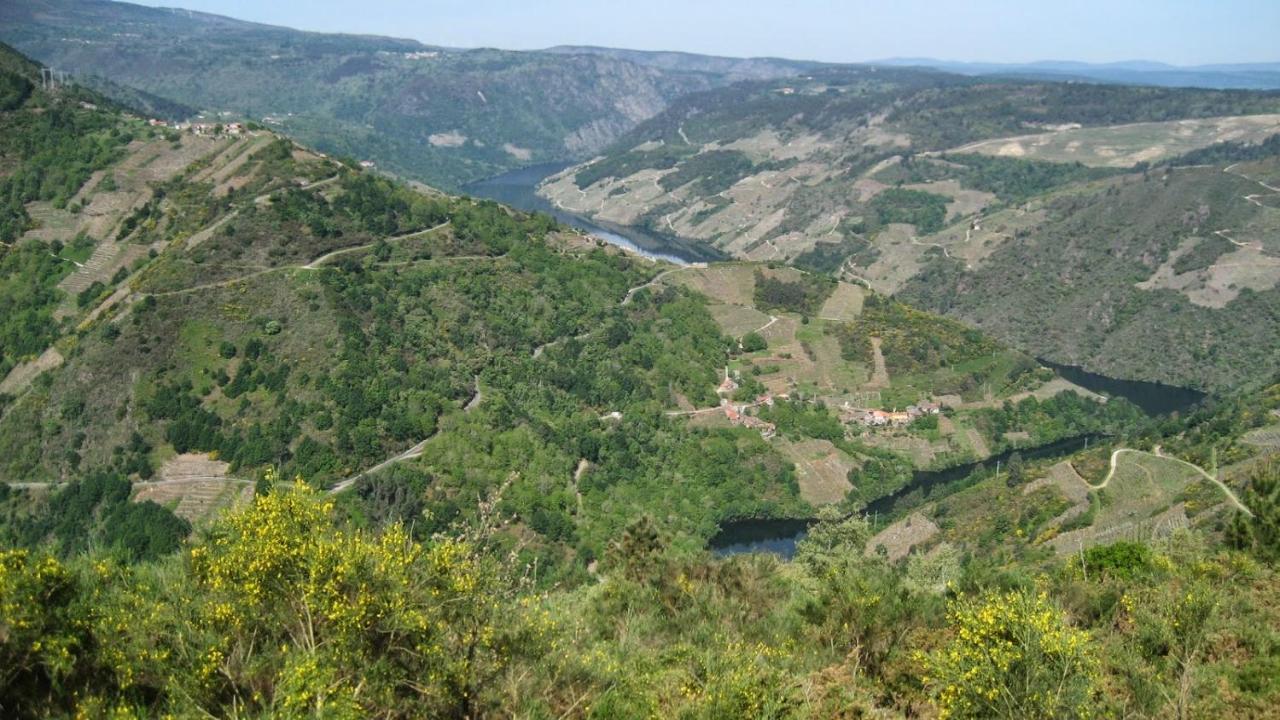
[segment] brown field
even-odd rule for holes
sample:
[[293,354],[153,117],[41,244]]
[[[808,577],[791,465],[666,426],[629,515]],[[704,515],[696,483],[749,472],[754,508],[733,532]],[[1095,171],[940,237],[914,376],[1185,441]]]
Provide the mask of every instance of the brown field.
[[919,512],[914,513],[890,525],[869,540],[865,549],[867,556],[874,555],[879,547],[885,547],[889,561],[900,560],[908,555],[914,548],[922,545],[938,534],[939,529],[936,524]]
[[1109,167],[1128,167],[1140,162],[1154,162],[1222,141],[1257,142],[1280,130],[1280,115],[1272,114],[1142,123],[1088,128],[1077,127],[1029,135],[994,139],[970,144],[947,152],[954,153],[972,153],[1063,162],[1080,162],[1085,165]]
[[769,316],[753,308],[740,305],[718,304],[708,305],[708,310],[727,336],[737,338],[761,327],[769,322]]
[[252,497],[253,485],[248,481],[227,477],[228,463],[210,459],[206,454],[188,453],[169,458],[161,467],[154,482],[135,483],[136,492],[133,500],[140,502],[149,500],[173,509],[174,513],[194,523],[207,521],[222,510]]
[[847,283],[840,283],[820,310],[819,317],[823,319],[847,322],[853,322],[861,313],[866,292],[862,287]]

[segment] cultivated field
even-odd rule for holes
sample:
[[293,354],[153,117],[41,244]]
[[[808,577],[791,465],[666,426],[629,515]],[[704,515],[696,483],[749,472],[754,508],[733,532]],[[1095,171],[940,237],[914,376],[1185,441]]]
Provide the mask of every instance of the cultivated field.
[[149,500],[172,509],[174,513],[195,524],[206,522],[224,509],[240,502],[247,502],[253,495],[253,485],[247,481],[226,476],[229,468],[227,463],[211,459],[206,454],[188,453],[169,458],[159,470],[155,481],[136,483],[134,500],[139,502]]
[[1143,123],[1089,128],[1076,127],[1036,134],[987,140],[952,149],[948,153],[971,153],[1062,162],[1079,162],[1085,165],[1103,167],[1128,167],[1140,162],[1154,162],[1222,141],[1256,142],[1280,131],[1280,114],[1244,116]]
[[796,442],[783,440],[777,443],[778,449],[795,464],[801,497],[807,502],[816,505],[842,502],[852,486],[847,477],[850,470],[860,466],[858,462],[836,448],[831,442],[824,440],[807,440]]

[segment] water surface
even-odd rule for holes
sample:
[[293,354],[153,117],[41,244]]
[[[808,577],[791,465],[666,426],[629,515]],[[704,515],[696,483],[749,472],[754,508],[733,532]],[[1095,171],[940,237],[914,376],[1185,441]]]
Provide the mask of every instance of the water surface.
[[725,255],[711,247],[604,221],[594,220],[560,209],[536,193],[537,186],[546,178],[569,166],[564,163],[549,163],[525,167],[467,185],[462,189],[472,196],[491,199],[521,210],[548,214],[565,224],[579,229],[612,244],[649,258],[682,265],[691,263],[726,259]]

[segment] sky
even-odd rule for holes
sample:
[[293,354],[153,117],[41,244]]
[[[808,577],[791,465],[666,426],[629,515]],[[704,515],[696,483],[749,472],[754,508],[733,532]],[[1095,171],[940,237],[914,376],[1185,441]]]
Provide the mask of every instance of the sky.
[[563,44],[584,44],[654,50],[675,50],[731,56],[770,56],[838,62],[910,57],[989,62],[1025,62],[1044,59],[1106,62],[1141,59],[1181,65],[1217,63],[1280,61],[1280,0],[844,0],[424,0],[141,0],[141,4],[192,9],[249,20],[316,31],[365,33],[410,38],[432,45],[534,49]]

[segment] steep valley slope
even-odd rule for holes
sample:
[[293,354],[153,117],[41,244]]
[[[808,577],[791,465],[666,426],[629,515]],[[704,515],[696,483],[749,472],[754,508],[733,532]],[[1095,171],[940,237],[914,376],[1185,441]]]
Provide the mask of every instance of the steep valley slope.
[[790,264],[834,275],[973,322],[1032,354],[1114,375],[1216,390],[1269,379],[1276,370],[1276,283],[1280,279],[1275,172],[1280,97],[1273,93],[1164,89],[961,78],[912,69],[825,69],[797,78],[740,84],[683,98],[596,158],[547,179],[539,192],[569,211],[711,244],[741,258]]

